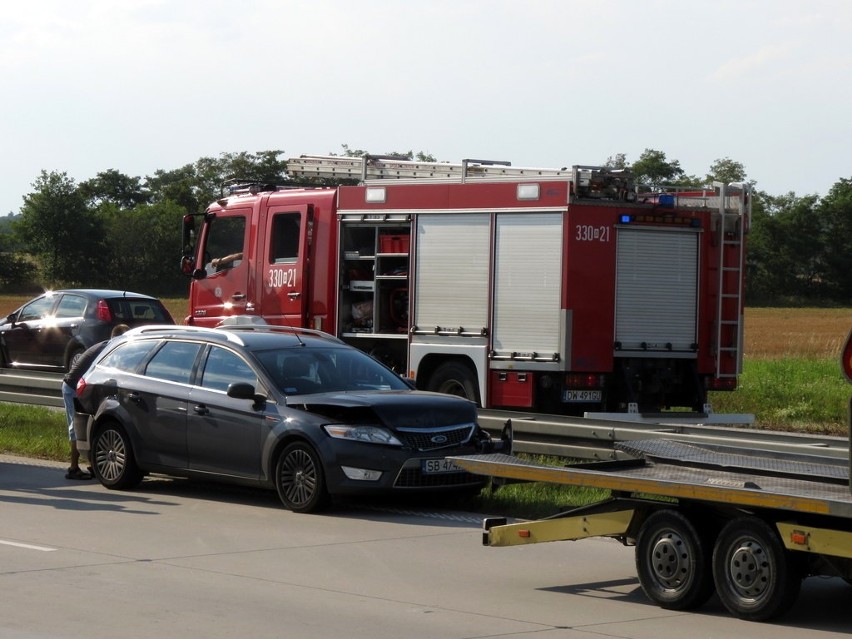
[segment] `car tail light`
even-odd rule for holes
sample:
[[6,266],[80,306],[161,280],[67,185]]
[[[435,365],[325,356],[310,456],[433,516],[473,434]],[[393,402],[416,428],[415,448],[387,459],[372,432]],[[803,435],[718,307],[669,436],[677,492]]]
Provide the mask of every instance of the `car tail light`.
[[102,299],[98,301],[97,310],[97,319],[109,323],[113,322],[113,315],[106,300]]
[[87,385],[85,379],[81,377],[77,384],[76,389],[76,394],[79,398],[83,394],[85,390]]
[[841,354],[841,368],[848,382],[852,382],[852,331],[850,331]]

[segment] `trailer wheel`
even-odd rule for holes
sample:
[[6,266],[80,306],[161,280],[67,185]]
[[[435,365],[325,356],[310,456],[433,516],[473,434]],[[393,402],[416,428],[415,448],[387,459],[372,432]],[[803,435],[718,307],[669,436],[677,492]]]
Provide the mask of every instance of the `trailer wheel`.
[[462,363],[454,361],[449,361],[440,365],[430,377],[427,390],[463,397],[481,405],[477,380],[470,367]]
[[801,584],[802,575],[772,528],[761,520],[754,517],[743,517],[729,521],[718,537],[713,556],[713,573],[717,591],[722,602],[732,614],[742,619],[756,621],[768,620],[786,611],[793,603],[798,595]]
[[708,545],[689,520],[679,512],[672,510],[659,510],[648,517],[640,529],[637,539],[635,558],[640,584],[647,597],[662,608],[674,610],[686,610],[700,607],[713,595],[713,585],[710,556]]

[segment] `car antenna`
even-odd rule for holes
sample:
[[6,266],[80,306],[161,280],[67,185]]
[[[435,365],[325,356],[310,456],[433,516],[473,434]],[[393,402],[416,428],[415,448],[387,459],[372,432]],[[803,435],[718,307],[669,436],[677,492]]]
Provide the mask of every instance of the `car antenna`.
[[300,345],[300,346],[304,347],[306,345],[305,344],[301,339],[299,335],[298,328],[292,327],[290,328],[294,328],[294,334]]
[[289,324],[289,320],[286,326],[292,330],[294,335],[302,348],[303,347],[307,345],[300,339],[299,332],[300,327],[296,327]]

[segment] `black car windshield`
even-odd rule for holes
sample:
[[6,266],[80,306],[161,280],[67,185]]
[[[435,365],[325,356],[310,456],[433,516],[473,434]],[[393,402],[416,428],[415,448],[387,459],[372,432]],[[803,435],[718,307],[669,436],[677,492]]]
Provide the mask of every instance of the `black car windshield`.
[[372,390],[406,390],[410,387],[397,375],[361,351],[345,348],[291,348],[254,351],[254,355],[278,388],[287,395],[347,391]]

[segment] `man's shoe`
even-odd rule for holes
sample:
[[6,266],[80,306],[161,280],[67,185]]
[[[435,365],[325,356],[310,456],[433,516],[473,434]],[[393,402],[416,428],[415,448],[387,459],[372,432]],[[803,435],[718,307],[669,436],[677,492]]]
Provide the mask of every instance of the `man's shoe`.
[[69,468],[65,475],[65,478],[71,480],[87,480],[92,479],[92,474],[82,471],[79,467],[77,468]]

